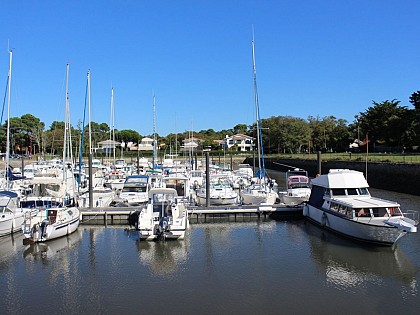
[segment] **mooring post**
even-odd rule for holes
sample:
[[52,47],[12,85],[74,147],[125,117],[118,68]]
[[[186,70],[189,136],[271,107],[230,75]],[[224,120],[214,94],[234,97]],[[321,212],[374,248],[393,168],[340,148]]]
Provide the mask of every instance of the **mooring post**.
[[209,165],[209,152],[206,152],[206,207],[208,208],[210,205],[210,182]]
[[317,174],[321,175],[321,151],[317,151],[317,156],[318,168],[318,172]]
[[24,162],[24,158],[22,155],[21,160],[21,176],[24,177],[24,169],[25,163]]
[[93,184],[92,159],[92,153],[89,153],[88,160],[88,165],[89,183],[89,209],[93,209]]

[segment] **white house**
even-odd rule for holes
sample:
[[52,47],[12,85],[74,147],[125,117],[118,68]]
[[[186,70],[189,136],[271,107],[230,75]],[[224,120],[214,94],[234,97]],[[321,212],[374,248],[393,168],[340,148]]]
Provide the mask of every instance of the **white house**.
[[181,150],[188,151],[192,149],[192,150],[197,149],[200,143],[204,141],[202,139],[194,138],[196,137],[192,137],[190,138],[189,138],[182,140],[183,144],[181,148]]
[[243,152],[252,151],[253,149],[253,144],[254,138],[243,134],[235,134],[237,135],[230,136],[226,136],[225,140],[224,141],[224,145],[229,149],[235,146],[239,149],[237,150]]
[[114,149],[119,146],[121,147],[121,143],[116,141],[110,140],[106,140],[98,143],[98,147],[97,149],[105,152],[109,152],[113,150]]
[[153,151],[153,139],[148,137],[144,137],[139,144],[138,150],[141,151]]

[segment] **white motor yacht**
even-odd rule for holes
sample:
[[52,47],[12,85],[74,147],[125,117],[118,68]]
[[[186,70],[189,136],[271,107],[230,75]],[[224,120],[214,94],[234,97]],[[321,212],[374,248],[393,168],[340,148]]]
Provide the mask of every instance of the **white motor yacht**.
[[312,188],[309,200],[303,210],[303,215],[313,222],[325,228],[356,240],[383,245],[392,245],[401,237],[410,232],[417,232],[417,228],[419,215],[418,211],[410,211],[402,212],[399,204],[395,202],[377,198],[371,196],[368,189],[369,185],[361,172],[345,169],[333,169],[327,174],[323,174],[311,180]]
[[[210,205],[222,206],[223,205],[232,205],[238,203],[238,193],[233,189],[233,185],[229,178],[225,176],[220,176],[214,175],[210,177],[210,182],[209,199]],[[196,191],[197,202],[201,205],[206,205],[206,198],[207,194],[206,189],[206,185],[207,184],[203,183],[202,187]]]
[[148,194],[149,200],[146,207],[139,211],[132,213],[129,220],[130,224],[135,226],[135,227],[139,232],[140,239],[144,240],[167,239],[184,239],[186,231],[189,226],[189,223],[187,209],[183,201],[178,199],[177,191],[173,188],[151,188]]
[[300,169],[294,169],[286,172],[286,184],[287,190],[279,193],[281,202],[288,206],[296,206],[308,201],[311,191],[309,183],[309,179],[307,171]]
[[19,207],[19,199],[18,194],[12,191],[0,191],[0,236],[12,234],[21,230],[21,226],[24,220],[25,213],[28,213],[29,216],[33,216],[36,215],[37,211],[36,209],[24,208]]
[[127,176],[122,190],[120,194],[118,199],[126,203],[131,206],[135,206],[144,205],[148,202],[148,192],[151,186],[149,176],[145,175],[130,175],[132,176]]

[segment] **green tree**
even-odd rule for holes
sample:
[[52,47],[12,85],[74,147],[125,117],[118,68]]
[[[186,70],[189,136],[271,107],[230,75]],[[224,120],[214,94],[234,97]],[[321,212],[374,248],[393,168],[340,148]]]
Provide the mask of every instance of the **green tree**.
[[350,130],[346,120],[342,119],[338,119],[333,116],[327,116],[322,118],[318,117],[308,116],[309,125],[311,130],[311,135],[312,151],[335,152],[342,152],[348,150],[349,145],[352,141]]
[[409,98],[410,103],[414,106],[415,109],[420,111],[420,91],[416,91],[418,92],[414,92]]
[[410,133],[407,128],[407,119],[410,121],[409,109],[405,106],[400,106],[400,101],[394,100],[391,101],[387,100],[380,103],[373,101],[373,106],[369,107],[365,112],[359,114],[359,124],[363,135],[367,133],[370,141],[379,145],[392,146],[404,146],[408,142],[410,142]]
[[116,135],[116,139],[117,137],[118,141],[125,142],[126,146],[127,151],[128,150],[127,143],[130,142],[137,143],[141,138],[140,134],[136,131],[132,130],[120,130]]
[[412,94],[409,99],[410,103],[414,106],[414,108],[411,112],[410,118],[410,123],[408,132],[410,132],[411,138],[412,139],[411,144],[413,146],[417,146],[419,151],[420,149],[420,91],[417,91]]
[[[308,123],[304,119],[296,118],[289,116],[275,116],[262,120],[264,151],[268,153],[297,153],[302,151],[306,147],[307,147],[310,136],[310,131]],[[256,139],[255,133],[254,135],[255,139]]]
[[238,124],[233,127],[233,132],[234,134],[238,134],[238,133],[247,135],[247,134],[249,130],[248,131],[248,126],[245,124]]

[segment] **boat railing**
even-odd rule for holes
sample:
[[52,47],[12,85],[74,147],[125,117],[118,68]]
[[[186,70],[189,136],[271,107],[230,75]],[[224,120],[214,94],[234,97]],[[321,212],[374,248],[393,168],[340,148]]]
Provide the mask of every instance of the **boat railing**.
[[415,210],[406,210],[406,212],[403,212],[404,217],[406,217],[414,221],[416,226],[417,225],[419,224],[419,212]]

